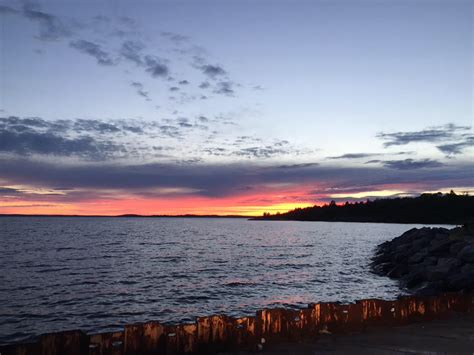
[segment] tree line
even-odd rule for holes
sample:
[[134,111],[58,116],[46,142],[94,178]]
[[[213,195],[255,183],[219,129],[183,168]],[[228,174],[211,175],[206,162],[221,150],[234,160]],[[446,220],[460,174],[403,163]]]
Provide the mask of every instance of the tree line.
[[334,201],[324,205],[305,208],[299,208],[283,213],[272,214],[266,213],[255,219],[272,220],[324,221],[369,222],[401,223],[442,224],[461,224],[474,221],[474,197],[467,194],[457,194],[452,191],[448,194],[436,193],[424,193],[417,197],[407,197],[376,199],[359,202],[347,202],[339,204]]

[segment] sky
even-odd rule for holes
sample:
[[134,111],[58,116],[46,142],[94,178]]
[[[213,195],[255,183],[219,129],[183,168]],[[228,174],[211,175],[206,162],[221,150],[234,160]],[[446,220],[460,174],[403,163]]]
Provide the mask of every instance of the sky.
[[325,203],[410,195],[439,191],[474,192],[473,114],[473,2],[460,0],[358,0],[344,1],[234,0],[122,1],[102,0],[20,1],[0,0],[0,213],[49,214],[231,214],[254,215]]

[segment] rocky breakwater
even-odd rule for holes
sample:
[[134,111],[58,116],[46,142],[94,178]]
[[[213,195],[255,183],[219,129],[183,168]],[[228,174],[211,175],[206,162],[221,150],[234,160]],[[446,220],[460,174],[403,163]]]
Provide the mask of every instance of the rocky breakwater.
[[425,296],[438,294],[442,292],[474,292],[474,222],[454,229],[438,228],[415,228],[408,231],[399,237],[378,246],[371,265],[373,272],[377,274],[399,280],[402,286],[416,294]]

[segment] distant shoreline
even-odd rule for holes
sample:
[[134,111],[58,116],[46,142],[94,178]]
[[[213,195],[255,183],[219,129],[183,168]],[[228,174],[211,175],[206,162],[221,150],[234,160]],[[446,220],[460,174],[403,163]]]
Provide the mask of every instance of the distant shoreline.
[[250,219],[255,217],[250,216],[232,215],[127,215],[73,215],[51,214],[0,214],[0,218],[5,217],[56,217],[67,218],[71,217],[78,218],[237,218],[244,219],[242,218]]
[[217,215],[46,215],[24,214],[0,214],[0,218],[16,217],[27,218],[35,217],[44,218],[114,218],[118,219],[129,218],[145,218],[149,219],[154,218],[160,219],[161,218],[172,218],[177,219],[181,218],[198,219],[246,219],[250,221],[260,221],[283,222],[307,222],[311,223],[314,222],[337,223],[366,223],[389,224],[436,225],[449,225],[456,226],[464,223],[423,222],[408,222],[372,221],[350,220],[301,220],[279,219],[267,219],[256,216],[247,216],[231,215],[227,216]]

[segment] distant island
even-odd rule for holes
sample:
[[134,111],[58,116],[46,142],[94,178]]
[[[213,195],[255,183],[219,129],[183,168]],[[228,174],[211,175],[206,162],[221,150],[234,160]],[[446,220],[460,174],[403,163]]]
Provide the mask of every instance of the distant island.
[[326,205],[295,209],[285,213],[279,213],[273,214],[265,213],[260,217],[252,218],[256,220],[284,220],[307,221],[326,221],[359,222],[406,223],[435,224],[462,224],[474,220],[474,197],[467,194],[459,195],[452,191],[448,194],[436,193],[424,193],[417,197],[386,198],[358,202],[339,204],[333,201]]

